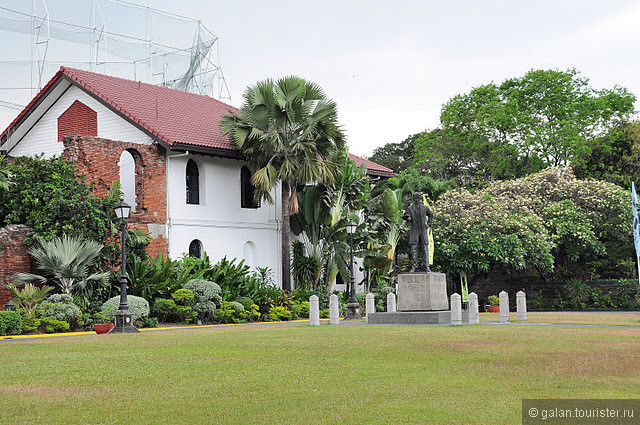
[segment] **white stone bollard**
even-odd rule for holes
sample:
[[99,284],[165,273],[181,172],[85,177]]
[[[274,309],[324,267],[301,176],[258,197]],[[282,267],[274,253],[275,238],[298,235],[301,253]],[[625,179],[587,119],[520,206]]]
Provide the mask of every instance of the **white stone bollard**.
[[516,293],[517,316],[517,320],[519,321],[523,321],[527,320],[526,294],[522,291],[520,291]]
[[339,304],[338,297],[335,293],[330,296],[330,325],[337,325],[340,323],[339,318]]
[[508,323],[509,321],[509,298],[507,292],[503,291],[499,293],[500,318],[500,322],[503,323]]
[[462,325],[462,310],[461,297],[458,293],[451,294],[451,321],[452,325]]
[[309,322],[310,326],[320,326],[319,313],[319,300],[316,295],[312,295],[309,300]]
[[366,313],[367,323],[368,323],[370,313],[375,313],[375,295],[372,293],[367,293],[366,298],[366,306],[365,304],[366,309]]
[[479,311],[478,296],[474,291],[469,294],[469,300],[468,304],[469,312],[469,324],[479,324]]
[[387,312],[396,312],[396,296],[394,293],[391,293],[387,294]]

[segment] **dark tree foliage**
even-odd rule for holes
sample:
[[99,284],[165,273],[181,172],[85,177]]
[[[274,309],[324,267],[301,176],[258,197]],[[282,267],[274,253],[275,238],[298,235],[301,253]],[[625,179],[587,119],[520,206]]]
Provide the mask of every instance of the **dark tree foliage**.
[[595,148],[590,154],[585,156],[573,166],[577,178],[591,178],[610,182],[627,189],[631,187],[631,182],[640,183],[640,122],[636,121],[624,124],[612,129],[605,137],[607,140]]
[[111,219],[116,199],[112,197],[103,199],[93,196],[90,186],[86,184],[83,177],[76,174],[73,163],[61,157],[46,159],[38,155],[37,157],[18,157],[9,164],[10,183],[8,189],[0,194],[0,225],[13,224],[25,224],[33,229],[33,234],[48,239],[54,236],[73,235],[103,243],[110,233]]
[[418,134],[411,135],[401,142],[397,143],[389,143],[383,146],[374,149],[373,153],[368,159],[393,170],[397,173],[401,172],[413,165],[415,142],[422,133],[416,133]]

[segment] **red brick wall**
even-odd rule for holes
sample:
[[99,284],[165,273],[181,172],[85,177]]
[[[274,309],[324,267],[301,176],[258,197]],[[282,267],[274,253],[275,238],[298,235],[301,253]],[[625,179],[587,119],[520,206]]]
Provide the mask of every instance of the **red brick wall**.
[[[63,139],[65,148],[64,156],[75,162],[79,172],[85,175],[86,181],[94,183],[94,193],[98,196],[105,197],[114,181],[119,181],[119,169],[118,162],[123,151],[128,150],[135,159],[136,168],[136,198],[138,205],[136,213],[132,215],[129,221],[130,226],[141,230],[148,231],[148,224],[156,224],[165,225],[167,218],[166,193],[166,158],[164,148],[156,145],[145,145],[84,136],[74,136]],[[162,254],[168,257],[168,247],[167,240],[161,235],[154,238],[147,248],[147,252],[153,257]]]
[[14,274],[20,272],[30,272],[31,268],[31,258],[28,252],[28,247],[23,243],[30,229],[24,225],[9,225],[0,229],[0,309],[4,309],[5,303],[13,297],[10,292],[4,289],[4,284],[12,282]]
[[66,137],[74,135],[93,136],[97,136],[97,113],[93,110],[81,102],[76,100],[63,114],[58,117],[58,141],[62,141]]

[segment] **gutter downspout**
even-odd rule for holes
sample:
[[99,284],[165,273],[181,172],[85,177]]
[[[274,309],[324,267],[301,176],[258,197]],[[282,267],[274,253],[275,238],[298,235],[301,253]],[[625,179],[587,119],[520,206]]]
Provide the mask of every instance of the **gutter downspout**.
[[173,155],[169,155],[169,150],[167,150],[166,173],[166,193],[167,215],[167,234],[168,258],[170,258],[171,248],[171,243],[172,239],[170,235],[171,235],[172,220],[172,211],[170,205],[170,201],[171,197],[170,193],[171,169],[170,162],[169,160],[173,158],[179,158],[184,157],[189,155],[189,150],[181,154]]

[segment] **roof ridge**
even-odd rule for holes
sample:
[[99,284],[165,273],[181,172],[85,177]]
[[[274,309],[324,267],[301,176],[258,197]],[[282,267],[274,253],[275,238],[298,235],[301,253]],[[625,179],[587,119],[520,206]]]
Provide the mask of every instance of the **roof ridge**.
[[82,70],[77,68],[69,67],[62,65],[60,69],[66,71],[94,74],[127,82],[136,82],[143,85],[147,86],[151,88],[159,88],[169,90],[174,90],[178,92],[185,93],[192,96],[197,96],[206,98],[222,104],[237,110],[238,108],[234,107],[234,106],[213,97],[206,95],[197,93],[189,92],[165,86],[144,82],[140,80],[134,80],[122,77],[99,73],[98,72]]

